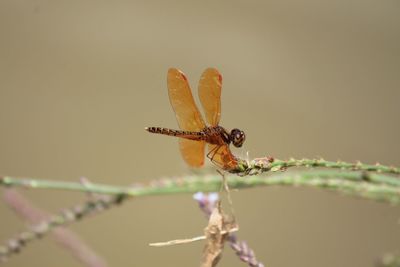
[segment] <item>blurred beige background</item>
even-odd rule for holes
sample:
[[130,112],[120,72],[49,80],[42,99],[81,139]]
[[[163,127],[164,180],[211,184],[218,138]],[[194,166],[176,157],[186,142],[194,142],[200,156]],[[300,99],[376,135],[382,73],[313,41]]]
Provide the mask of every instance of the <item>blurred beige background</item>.
[[[188,76],[196,95],[198,78],[205,67],[216,66],[224,76],[221,125],[227,128],[237,127],[246,131],[248,138],[242,150],[235,150],[236,155],[255,157],[270,155],[284,159],[291,157],[322,157],[332,160],[375,162],[399,166],[400,34],[400,2],[363,0],[330,1],[43,1],[3,0],[0,5],[0,174],[75,181],[84,176],[95,182],[122,185],[163,177],[180,175],[190,172],[180,158],[176,139],[146,134],[144,126],[178,127],[166,91],[166,71],[172,66],[182,69]],[[241,227],[239,237],[248,241],[265,266],[371,266],[386,252],[399,252],[400,241],[399,207],[308,188],[277,188],[247,189],[233,194],[234,204]],[[141,198],[70,226],[113,266],[198,266],[203,244],[199,243],[176,247],[150,248],[147,243],[199,235],[206,223],[190,195]],[[81,266],[47,237],[29,245],[22,253],[9,261],[7,266]],[[35,204],[52,212],[85,201],[86,195],[71,192],[30,190],[25,193]],[[0,202],[1,227],[0,238],[2,242],[25,228],[25,224]],[[220,266],[244,266],[227,247]]]

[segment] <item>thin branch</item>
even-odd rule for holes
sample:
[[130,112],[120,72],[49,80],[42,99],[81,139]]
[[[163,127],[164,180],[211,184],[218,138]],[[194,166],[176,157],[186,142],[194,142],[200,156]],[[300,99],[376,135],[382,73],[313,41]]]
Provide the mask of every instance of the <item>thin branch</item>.
[[[113,197],[92,200],[80,205],[76,206],[57,215],[53,215],[47,220],[35,226],[29,231],[21,233],[8,244],[0,247],[0,259],[18,252],[26,244],[45,235],[55,228],[84,218],[99,211],[120,203],[129,197],[133,197],[170,194],[204,192],[215,192],[221,188],[221,175],[198,175],[181,178],[156,180],[146,185],[135,185],[135,187],[122,187],[91,183],[65,182],[6,177],[0,178],[0,185],[8,187],[22,187],[36,189],[53,189],[68,190],[112,195]],[[255,187],[280,185],[285,186],[309,186],[341,192],[374,200],[395,203],[400,203],[400,187],[397,177],[361,172],[348,172],[328,170],[322,171],[307,171],[282,173],[269,176],[255,175],[248,177],[241,177],[234,175],[226,178],[230,189],[242,189]]]
[[113,205],[120,204],[123,199],[119,195],[112,197],[105,197],[92,200],[64,211],[57,215],[47,216],[41,211],[36,209],[20,196],[15,193],[6,192],[5,198],[9,205],[13,207],[16,212],[33,223],[29,230],[20,233],[13,238],[9,239],[7,243],[0,247],[0,262],[4,261],[14,254],[18,253],[30,242],[40,238],[54,230],[58,230],[55,234],[57,241],[70,250],[72,254],[87,266],[106,266],[106,263],[101,259],[75,235],[67,230],[60,227],[81,219],[98,212],[106,209]]
[[240,259],[241,260],[246,263],[251,267],[264,267],[263,263],[257,260],[254,251],[248,246],[247,242],[238,240],[236,235],[235,234],[231,234],[230,236],[229,234],[229,242],[231,247],[235,252],[235,253]]
[[334,169],[338,169],[350,171],[359,171],[376,172],[386,174],[400,174],[400,168],[392,166],[387,166],[377,163],[373,165],[364,164],[360,162],[355,163],[351,163],[340,161],[327,161],[323,159],[294,159],[284,160],[274,159],[270,157],[261,158],[255,159],[249,162],[239,161],[239,165],[237,169],[232,171],[232,172],[243,176],[247,175],[260,174],[260,173],[272,171],[272,172],[285,170],[291,167],[305,167],[310,168],[321,167]]
[[[263,186],[279,185],[286,186],[302,185],[316,187],[338,191],[370,199],[396,203],[400,203],[400,187],[399,178],[385,175],[370,174],[355,172],[347,172],[339,171],[325,170],[323,171],[308,171],[281,173],[268,176],[255,175],[248,177],[229,176],[227,179],[228,184],[231,189],[239,189]],[[63,182],[44,180],[38,180],[26,178],[18,178],[6,177],[0,178],[0,185],[9,186],[16,186],[39,189],[56,189],[89,192],[103,194],[116,195],[120,198],[131,196],[145,196],[184,193],[207,192],[218,191],[221,185],[221,177],[218,175],[199,175],[195,176],[189,176],[182,178],[156,180],[147,185],[128,187],[113,186],[93,183],[86,185],[76,182]]]
[[[107,266],[106,262],[89,247],[80,237],[70,230],[64,227],[59,227],[53,231],[53,236],[58,243],[72,254],[72,255],[86,266],[95,267],[103,267]],[[49,218],[49,215],[45,212],[32,205],[30,201],[17,191],[9,188],[4,194],[4,200],[15,212],[18,215],[31,224],[37,224]],[[15,239],[9,241],[9,244],[13,244],[17,245],[21,243]]]

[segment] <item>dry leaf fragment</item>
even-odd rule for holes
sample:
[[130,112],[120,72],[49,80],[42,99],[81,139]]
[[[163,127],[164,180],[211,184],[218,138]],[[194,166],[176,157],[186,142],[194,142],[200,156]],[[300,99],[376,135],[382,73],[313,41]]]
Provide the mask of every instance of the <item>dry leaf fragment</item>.
[[207,242],[203,252],[203,256],[202,260],[201,267],[212,267],[216,266],[220,259],[221,259],[225,241],[226,241],[228,236],[232,229],[237,229],[233,222],[222,212],[221,206],[219,202],[212,212],[209,221],[208,225],[205,230],[205,234],[207,239]]
[[238,226],[226,215],[222,211],[220,201],[213,210],[210,216],[208,225],[205,229],[205,235],[187,239],[181,239],[173,240],[165,242],[151,243],[148,245],[156,247],[161,247],[173,245],[185,244],[190,243],[201,240],[206,240],[206,244],[203,251],[203,255],[201,265],[201,267],[215,267],[219,261],[221,257],[225,242],[230,233],[238,231]]

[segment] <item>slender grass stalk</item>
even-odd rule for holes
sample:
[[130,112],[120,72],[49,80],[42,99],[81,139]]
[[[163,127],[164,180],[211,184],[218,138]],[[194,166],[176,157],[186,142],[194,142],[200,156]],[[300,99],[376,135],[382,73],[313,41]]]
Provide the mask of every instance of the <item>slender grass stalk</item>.
[[[400,173],[398,168],[379,165],[367,165],[359,163],[331,162],[323,160],[297,160],[293,159],[286,161],[276,160],[272,161],[271,158],[253,160],[249,163],[240,161],[240,172],[235,172],[240,175],[231,175],[226,178],[230,189],[241,189],[264,186],[307,186],[331,190],[378,201],[382,201],[396,204],[400,203],[400,178],[391,175]],[[10,239],[6,245],[0,247],[0,258],[6,258],[16,253],[27,243],[41,237],[57,227],[76,221],[120,203],[129,197],[133,197],[187,193],[220,191],[222,180],[220,175],[205,175],[199,174],[177,178],[155,180],[147,184],[132,186],[115,186],[103,184],[58,181],[27,178],[17,178],[6,176],[0,178],[0,186],[9,187],[20,187],[34,189],[53,189],[85,192],[113,196],[105,199],[92,200],[56,215],[51,216],[50,219],[32,227],[29,231],[23,232],[15,238]],[[276,173],[296,166],[315,168],[320,167],[329,168],[333,170],[319,170]],[[259,175],[264,172],[270,172],[270,175]]]
[[285,170],[291,167],[304,167],[311,168],[322,167],[326,168],[353,171],[360,171],[375,172],[385,174],[400,174],[400,168],[392,166],[387,166],[377,163],[373,165],[365,164],[360,162],[352,163],[340,161],[327,161],[323,159],[294,159],[284,160],[274,159],[270,157],[263,158],[259,158],[249,161],[249,162],[241,160],[239,162],[239,166],[231,172],[244,176],[249,175],[258,174],[271,171],[273,172]]
[[[311,171],[291,172],[275,174],[269,176],[261,175],[254,175],[247,177],[241,177],[233,175],[228,177],[228,184],[231,189],[240,189],[263,186],[281,185],[284,186],[295,186],[299,185],[316,187],[338,191],[375,200],[397,203],[400,202],[400,178],[379,174],[367,174],[363,172],[349,172],[330,170],[323,170],[321,171]],[[121,196],[119,197],[131,196],[135,197],[144,196],[172,194],[182,193],[209,192],[218,191],[221,186],[221,177],[217,174],[213,175],[200,175],[178,178],[157,180],[145,185],[130,187],[114,186],[94,183],[84,184],[77,182],[64,182],[24,178],[4,177],[0,178],[0,185],[25,187],[35,189],[54,189],[78,191]]]

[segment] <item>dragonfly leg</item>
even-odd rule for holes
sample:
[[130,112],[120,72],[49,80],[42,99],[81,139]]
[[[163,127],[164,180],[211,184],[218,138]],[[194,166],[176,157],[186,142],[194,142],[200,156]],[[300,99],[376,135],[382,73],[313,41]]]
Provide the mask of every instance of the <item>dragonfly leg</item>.
[[221,168],[225,170],[228,170],[233,169],[237,166],[238,162],[237,158],[228,151],[223,147],[225,145],[218,145],[211,149],[208,153],[206,157],[210,159],[212,163]]
[[214,158],[217,154],[219,150],[219,149],[223,146],[220,145],[216,146],[211,150],[208,152],[207,157],[208,158],[216,165],[221,168],[223,168],[223,164],[222,163],[215,160],[214,159]]
[[218,150],[221,146],[215,146],[214,148],[207,153],[207,159],[208,157],[211,161],[215,155],[216,154]]

